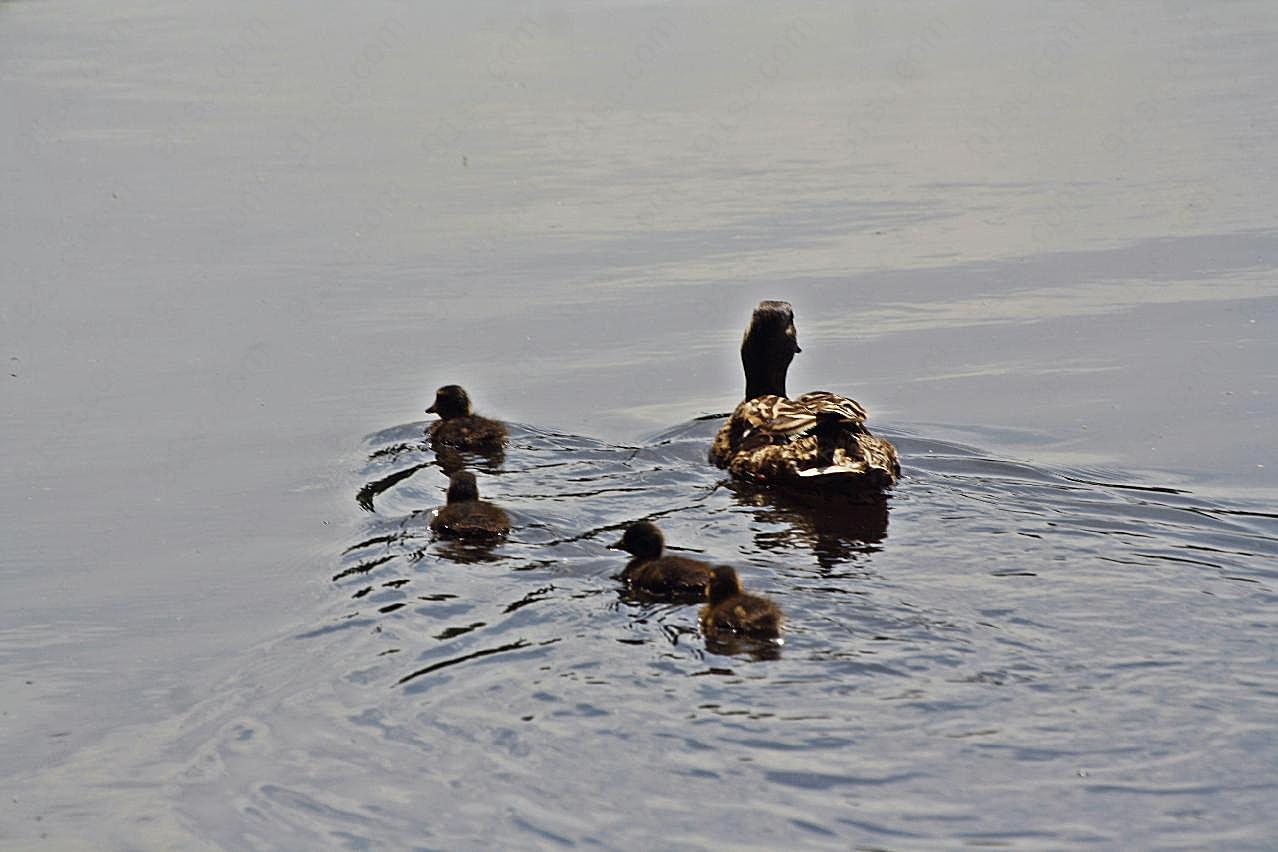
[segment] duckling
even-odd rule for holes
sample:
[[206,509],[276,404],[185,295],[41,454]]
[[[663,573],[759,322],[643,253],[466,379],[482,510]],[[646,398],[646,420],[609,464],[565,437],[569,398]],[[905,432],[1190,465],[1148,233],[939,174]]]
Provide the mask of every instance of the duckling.
[[510,528],[510,521],[506,512],[499,507],[480,499],[474,474],[468,471],[462,471],[451,475],[447,496],[447,503],[430,522],[430,528],[440,536],[467,539],[493,539],[506,534]]
[[901,472],[896,450],[888,440],[874,435],[866,428],[867,411],[856,401],[827,391],[813,391],[792,399],[786,396],[786,374],[794,355],[800,353],[791,304],[783,301],[764,300],[757,306],[742,341],[741,354],[746,380],[746,396],[714,438],[709,455],[711,463],[728,470],[735,477],[760,484],[785,486],[805,490],[829,490],[873,496],[895,483]]
[[457,385],[446,385],[438,389],[433,403],[425,412],[437,414],[441,419],[431,424],[429,434],[434,447],[448,446],[461,450],[484,452],[499,451],[505,442],[507,433],[502,423],[472,413],[470,399],[464,389]]
[[718,638],[724,634],[761,639],[775,639],[779,637],[783,619],[781,610],[768,599],[743,592],[737,573],[731,566],[721,565],[711,568],[705,592],[709,602],[700,609],[699,620],[703,634],[710,639]]
[[628,552],[633,556],[619,577],[633,591],[656,597],[687,600],[701,600],[710,575],[708,563],[680,556],[663,555],[664,537],[657,525],[647,521],[641,521],[628,526],[622,538],[610,547]]

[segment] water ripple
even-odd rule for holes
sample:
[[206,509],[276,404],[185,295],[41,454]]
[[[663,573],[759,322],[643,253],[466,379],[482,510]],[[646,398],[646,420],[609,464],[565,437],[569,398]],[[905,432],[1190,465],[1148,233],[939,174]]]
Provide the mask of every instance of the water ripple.
[[[508,509],[515,527],[505,540],[481,546],[436,540],[427,527],[456,459],[437,459],[422,442],[422,423],[394,427],[367,439],[365,465],[351,485],[362,523],[325,573],[335,591],[304,628],[269,656],[281,672],[272,725],[257,725],[256,750],[246,751],[223,726],[199,751],[217,754],[225,774],[190,776],[209,801],[235,801],[256,838],[359,846],[374,838],[444,846],[475,842],[477,819],[497,837],[523,837],[529,845],[635,845],[647,834],[624,818],[636,799],[676,846],[909,844],[1157,845],[1254,838],[1238,824],[1262,824],[1271,798],[1278,691],[1271,688],[1278,526],[1270,506],[1216,501],[1110,470],[1054,469],[995,457],[974,447],[887,432],[902,447],[906,475],[892,496],[869,507],[810,501],[742,488],[705,463],[705,451],[719,420],[707,417],[678,426],[634,447],[515,425],[504,457],[471,459],[484,497]],[[772,597],[787,613],[785,643],[765,648],[709,643],[698,632],[696,607],[634,598],[615,581],[626,555],[606,549],[620,528],[641,517],[660,521],[672,549],[736,565],[747,587]],[[249,791],[218,791],[218,776],[265,779]]]

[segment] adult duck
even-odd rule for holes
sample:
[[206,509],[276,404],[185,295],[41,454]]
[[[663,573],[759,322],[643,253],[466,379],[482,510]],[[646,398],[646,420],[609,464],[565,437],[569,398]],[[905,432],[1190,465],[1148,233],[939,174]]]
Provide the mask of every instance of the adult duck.
[[762,301],[756,308],[742,342],[741,355],[746,381],[746,395],[716,436],[710,449],[710,461],[738,478],[755,483],[815,491],[836,491],[844,494],[871,496],[894,484],[901,473],[896,450],[890,442],[871,433],[866,427],[867,412],[857,401],[826,391],[815,391],[790,399],[786,393],[786,374],[794,355],[802,351],[798,344],[791,304],[783,301]]

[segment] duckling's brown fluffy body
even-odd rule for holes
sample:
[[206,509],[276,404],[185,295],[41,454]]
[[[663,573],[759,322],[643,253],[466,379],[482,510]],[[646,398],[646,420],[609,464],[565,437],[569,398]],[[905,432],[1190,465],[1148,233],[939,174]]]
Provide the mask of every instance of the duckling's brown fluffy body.
[[697,600],[704,598],[705,583],[708,576],[708,565],[698,560],[676,556],[665,556],[656,559],[644,560],[637,558],[631,560],[619,577],[633,589],[654,596],[686,598]]
[[875,494],[894,484],[901,471],[896,451],[890,442],[871,433],[865,424],[868,414],[857,401],[823,390],[788,398],[785,387],[788,366],[799,349],[790,303],[764,300],[756,309],[742,342],[741,356],[746,378],[746,396],[714,438],[709,455],[711,463],[727,469],[737,478],[761,484],[803,489]]
[[478,540],[498,538],[510,531],[509,515],[499,507],[485,501],[480,500],[474,475],[466,470],[451,476],[446,506],[440,509],[430,523],[430,529],[444,537]]
[[441,419],[431,424],[429,430],[432,446],[438,447],[445,446],[457,449],[481,452],[491,452],[500,450],[506,441],[507,433],[503,423],[472,413],[469,396],[459,385],[447,385],[438,389],[433,403],[425,412],[437,414]]
[[703,634],[710,638],[725,636],[734,636],[764,639],[774,639],[779,637],[783,622],[783,615],[779,608],[768,599],[744,592],[734,569],[728,566],[716,566],[711,569],[706,591],[709,602],[701,608],[699,619]]
[[619,576],[632,591],[653,597],[675,600],[695,601],[704,599],[706,585],[709,579],[710,567],[707,563],[691,558],[663,554],[664,538],[661,532],[654,524],[645,521],[632,524],[612,547],[630,552],[633,556]]

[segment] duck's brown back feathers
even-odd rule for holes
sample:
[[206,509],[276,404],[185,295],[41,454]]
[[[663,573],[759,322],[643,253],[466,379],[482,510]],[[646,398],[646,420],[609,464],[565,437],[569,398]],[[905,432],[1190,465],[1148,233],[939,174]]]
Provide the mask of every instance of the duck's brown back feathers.
[[863,424],[868,414],[858,402],[823,390],[791,399],[771,394],[742,402],[717,434],[710,450],[710,462],[728,469],[736,477],[766,485],[785,485],[850,492],[877,492],[895,483],[900,471],[896,450],[890,442],[871,433]]
[[709,602],[701,609],[699,619],[703,634],[709,639],[725,638],[730,636],[763,639],[779,638],[783,620],[781,610],[768,599],[743,592],[736,570],[729,566],[720,565],[711,568],[706,590]]
[[709,565],[698,560],[677,556],[662,556],[654,559],[635,558],[629,562],[619,577],[634,591],[653,596],[695,601],[704,599],[706,585],[709,580]]
[[507,434],[505,427],[500,422],[477,415],[467,415],[452,419],[436,421],[430,425],[429,433],[433,446],[478,451],[493,451],[501,449],[506,440]]
[[468,539],[489,539],[501,536],[509,532],[510,526],[509,516],[504,510],[497,506],[482,500],[449,503],[439,510],[430,523],[431,529],[441,536]]
[[782,612],[771,602],[759,596],[743,593],[716,604],[703,606],[700,615],[700,622],[703,633],[713,639],[725,634],[764,639],[774,639],[780,636],[783,620]]

